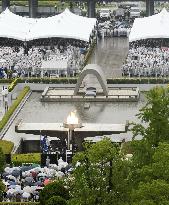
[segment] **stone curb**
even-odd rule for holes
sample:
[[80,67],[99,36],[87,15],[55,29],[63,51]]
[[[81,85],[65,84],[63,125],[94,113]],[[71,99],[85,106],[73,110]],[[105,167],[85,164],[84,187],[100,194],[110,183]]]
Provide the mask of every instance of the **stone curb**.
[[0,133],[0,139],[3,139],[4,136],[11,125],[15,119],[16,117],[19,113],[22,108],[26,102],[27,100],[30,96],[32,92],[33,91],[29,91],[26,95],[22,100],[20,104],[18,106],[10,118],[5,126]]

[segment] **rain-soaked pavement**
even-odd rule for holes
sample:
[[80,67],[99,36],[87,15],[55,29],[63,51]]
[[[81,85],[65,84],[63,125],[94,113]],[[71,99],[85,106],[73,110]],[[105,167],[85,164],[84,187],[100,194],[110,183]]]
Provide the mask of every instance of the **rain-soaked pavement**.
[[119,37],[121,38],[116,37],[112,38],[106,38],[102,40],[98,41],[98,42],[89,61],[89,63],[92,63],[100,65],[104,71],[106,78],[119,77],[123,76],[122,75],[121,71],[121,67],[127,55],[129,47],[128,44],[128,38],[123,37],[125,38]]
[[[97,103],[91,103],[89,111],[84,109],[84,103],[77,102],[75,103],[65,102],[67,103],[61,103],[51,102],[47,103],[40,102],[41,93],[32,93],[32,94],[11,126],[5,135],[5,139],[13,141],[16,146],[20,139],[20,138],[28,136],[26,134],[16,133],[14,127],[17,121],[21,119],[25,122],[34,122],[38,123],[43,122],[63,122],[71,111],[76,110],[78,115],[82,122],[95,123],[125,123],[126,120],[133,121],[137,121],[136,115],[145,102],[143,95],[139,101],[140,102],[127,102]],[[101,66],[103,69],[107,78],[114,77],[121,77],[121,70],[120,68],[127,54],[128,50],[128,42],[127,38],[106,38],[98,43],[94,50],[93,54],[89,63],[95,63]]]

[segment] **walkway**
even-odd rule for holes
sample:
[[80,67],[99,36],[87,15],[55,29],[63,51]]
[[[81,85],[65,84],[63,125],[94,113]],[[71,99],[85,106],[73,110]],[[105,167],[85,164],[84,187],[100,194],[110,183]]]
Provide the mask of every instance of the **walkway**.
[[106,76],[106,78],[110,78],[121,77],[121,67],[128,53],[128,38],[119,38],[116,37],[112,38],[105,38],[104,40],[98,41],[98,43],[95,48],[92,55],[91,54],[91,58],[88,63],[100,65],[104,72]]

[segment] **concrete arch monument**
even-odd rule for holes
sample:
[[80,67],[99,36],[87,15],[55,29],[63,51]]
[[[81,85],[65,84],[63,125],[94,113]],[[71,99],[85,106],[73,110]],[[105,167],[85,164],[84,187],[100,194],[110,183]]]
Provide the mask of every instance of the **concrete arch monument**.
[[103,71],[99,65],[95,64],[90,64],[86,65],[80,74],[78,79],[77,82],[74,92],[74,95],[77,95],[78,92],[81,84],[82,84],[82,82],[86,75],[91,74],[95,75],[97,78],[103,90],[103,94],[106,96],[108,96],[108,90],[106,78],[103,72]]

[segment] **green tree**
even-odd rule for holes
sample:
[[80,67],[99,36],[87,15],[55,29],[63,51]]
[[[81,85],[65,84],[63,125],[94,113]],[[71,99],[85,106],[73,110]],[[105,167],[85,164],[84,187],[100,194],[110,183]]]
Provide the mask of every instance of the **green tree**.
[[[154,147],[157,147],[159,142],[162,142],[169,141],[169,89],[167,88],[159,87],[155,87],[146,94],[147,102],[145,106],[141,109],[140,108],[140,113],[138,114],[138,118],[141,119],[142,123],[143,124],[139,124],[135,125],[133,129],[134,137],[138,135],[144,136],[142,137],[147,140],[148,143]],[[142,125],[144,124],[145,126]]]
[[169,195],[168,197],[169,191],[168,192],[169,184],[169,144],[165,143],[159,143],[159,145],[155,150],[154,154],[152,158],[152,163],[148,165],[143,166],[140,170],[139,168],[137,171],[139,170],[139,175],[138,173],[139,178],[138,183],[139,184],[137,188],[135,190],[133,186],[133,190],[132,197],[133,205],[151,204],[156,205],[165,205],[169,204]]
[[3,198],[3,192],[4,192],[6,187],[5,186],[1,179],[0,180],[0,202],[2,202]]
[[70,185],[70,190],[71,200],[68,202],[72,205],[120,205],[127,204],[127,201],[129,201],[129,196],[128,194],[130,189],[129,185],[128,176],[129,169],[128,162],[119,154],[119,150],[117,146],[113,145],[111,141],[107,139],[105,139],[97,143],[89,146],[85,146],[85,150],[75,155],[73,159],[73,163],[75,164],[80,161],[80,166],[76,167],[74,171]]
[[[132,167],[131,172],[129,177],[131,182],[131,186],[136,189],[140,182],[151,182],[152,179],[158,179],[156,178],[152,178],[154,171],[152,168],[152,163],[155,167],[155,162],[153,157],[155,152],[158,147],[160,142],[168,142],[169,140],[169,89],[161,87],[155,87],[146,94],[147,101],[145,105],[140,110],[139,114],[137,115],[141,122],[140,124],[136,124],[132,127],[133,135],[133,140],[130,145],[131,145],[132,155],[133,153],[132,162]],[[134,140],[138,136],[142,136],[142,140]]]
[[51,198],[47,200],[46,205],[67,205],[67,201],[61,197],[57,196],[55,196],[51,197]]
[[169,184],[162,180],[154,180],[150,183],[140,183],[140,184],[137,190],[134,190],[132,194],[132,201],[133,201],[132,205],[169,205]]
[[159,143],[159,146],[157,147],[153,156],[153,159],[152,164],[147,165],[143,166],[140,170],[141,181],[147,182],[151,182],[153,180],[160,179],[166,181],[166,183],[169,183],[169,144],[167,143]]
[[40,193],[40,204],[42,205],[46,205],[47,201],[48,200],[52,197],[54,196],[58,196],[66,200],[70,199],[69,198],[69,193],[67,189],[66,189],[61,181],[59,181],[51,183],[44,187],[44,188]]
[[140,120],[141,120],[141,124],[134,124],[133,129],[132,127],[133,135],[133,140],[137,136],[141,135],[143,139],[139,141],[135,141],[132,143],[133,153],[133,158],[136,167],[141,167],[147,164],[152,163],[152,157],[154,153],[156,147],[158,147],[160,141],[161,142],[168,142],[169,140],[169,89],[167,88],[159,87],[155,87],[146,94],[147,101],[146,105],[142,108],[140,110],[139,114],[137,115]]
[[5,157],[4,152],[3,154],[1,147],[0,150],[0,173],[2,173],[4,169],[5,161]]

